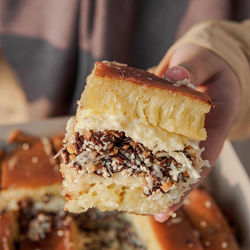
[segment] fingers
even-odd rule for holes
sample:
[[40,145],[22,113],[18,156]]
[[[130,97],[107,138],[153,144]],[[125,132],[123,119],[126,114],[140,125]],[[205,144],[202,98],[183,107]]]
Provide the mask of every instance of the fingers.
[[155,214],[154,216],[155,220],[161,223],[166,221],[169,217],[168,213],[166,212],[167,213],[163,213]]
[[164,75],[164,78],[167,78],[171,80],[177,82],[175,81],[180,81],[186,79],[190,79],[190,75],[188,71],[184,68],[180,66],[175,66],[171,68],[166,71]]
[[[172,213],[181,207],[185,199],[193,189],[194,189],[198,186],[200,181],[197,183],[195,183],[191,185],[189,190],[184,193],[180,200],[180,202],[173,205],[167,211],[163,213],[155,214],[154,216],[155,220],[161,223],[166,221],[170,217]],[[207,169],[209,168],[203,168],[203,171],[201,173],[201,180],[205,177],[203,176],[207,173]]]
[[[175,211],[181,206],[184,200],[184,197],[187,195],[185,195],[180,199],[182,200],[178,203],[171,206],[166,212],[157,214],[154,215],[155,220],[162,223],[163,222],[165,222],[174,212]],[[191,192],[189,191],[186,193],[188,194]]]
[[[205,150],[201,158],[209,160],[212,167],[221,150],[224,142],[237,116],[240,102],[240,90],[238,80],[229,66],[222,60],[211,52],[198,46],[189,44],[181,47],[175,51],[167,64],[171,68],[163,75],[174,81],[182,80],[186,78],[190,78],[192,83],[197,86],[197,90],[207,94],[212,99],[214,106],[206,117],[205,126],[208,135],[207,140],[201,143],[201,147],[205,147]],[[181,202],[170,208],[166,213],[155,215],[155,219],[160,222],[167,220],[170,214],[178,208],[182,203],[183,198],[188,194],[188,192],[182,197]],[[205,168],[202,170],[200,182],[206,177],[211,168]],[[191,187],[189,192],[199,184],[197,183]],[[165,67],[163,63],[159,64],[163,68]],[[160,68],[158,72],[162,72]]]
[[170,69],[175,66],[179,66],[183,68],[187,71],[192,83],[196,86],[200,85],[207,81],[210,77],[214,75],[221,70],[220,60],[217,60],[217,56],[208,50],[205,49],[196,45],[190,44],[186,44],[176,49],[169,60],[165,62],[163,61],[159,64],[161,68],[157,68],[157,72],[162,72],[167,67]]

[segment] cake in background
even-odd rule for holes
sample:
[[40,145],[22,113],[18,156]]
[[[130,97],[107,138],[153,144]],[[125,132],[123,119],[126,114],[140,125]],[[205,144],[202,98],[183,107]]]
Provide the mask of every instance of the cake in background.
[[[0,198],[4,192],[5,202],[0,211],[0,250],[12,249],[31,250],[37,249],[44,250],[52,249],[57,250],[115,250],[140,250],[211,249],[230,249],[234,250],[239,248],[230,228],[222,213],[209,194],[202,190],[197,189],[193,191],[183,207],[173,214],[167,222],[161,223],[157,222],[150,216],[140,216],[117,212],[101,212],[95,209],[90,209],[86,212],[79,214],[68,213],[63,210],[63,200],[58,207],[58,200],[60,196],[61,177],[57,166],[59,159],[55,161],[51,157],[62,148],[62,136],[54,136],[50,138],[40,138],[28,136],[19,131],[14,131],[9,138],[9,146],[7,150],[3,150],[0,159],[1,185]],[[20,174],[16,175],[11,172],[4,173],[6,166],[12,166],[12,159],[19,159],[13,166]],[[50,194],[50,185],[55,186],[57,191]],[[36,190],[45,190],[38,197]],[[8,192],[13,199],[6,199]],[[35,161],[33,157],[38,157]]]

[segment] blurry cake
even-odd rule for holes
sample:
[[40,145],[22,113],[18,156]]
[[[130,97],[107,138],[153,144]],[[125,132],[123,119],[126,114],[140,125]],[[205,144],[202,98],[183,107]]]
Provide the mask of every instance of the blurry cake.
[[0,195],[0,209],[14,210],[17,209],[17,202],[22,199],[31,198],[36,201],[37,206],[43,206],[50,210],[57,210],[63,206],[63,199],[60,194],[61,192],[61,184],[62,178],[59,169],[59,159],[55,159],[53,158],[60,146],[58,144],[58,137],[52,138],[38,138],[26,135],[19,131],[13,131],[8,140],[10,148],[11,147],[15,149],[10,152],[2,159],[1,164],[0,186],[1,190]]
[[[5,174],[1,175],[2,185],[5,189],[0,190],[0,196],[3,201],[2,193],[4,193],[4,206],[0,210],[0,250],[14,249],[19,250],[94,250],[165,250],[188,249],[230,249],[235,250],[239,248],[232,232],[222,213],[209,194],[202,190],[195,189],[190,195],[184,206],[171,216],[166,223],[157,223],[152,216],[141,216],[113,211],[109,212],[101,212],[95,209],[90,209],[84,213],[76,214],[68,213],[63,210],[63,200],[59,202],[60,184],[61,180],[54,171],[54,167],[58,165],[52,161],[48,164],[50,157],[58,152],[62,146],[62,137],[58,136],[45,139],[41,147],[41,139],[28,136],[16,130],[9,139],[10,145],[16,145],[3,155],[2,163],[6,164],[15,157],[20,160],[14,164],[15,169],[21,166],[22,171],[18,171],[19,175]],[[37,169],[32,161],[33,156],[41,160],[38,166],[38,174],[34,173]],[[27,178],[28,172],[35,180]],[[43,190],[45,191],[37,194],[36,190]],[[2,167],[7,165],[1,165],[1,170],[7,170]],[[21,155],[24,149],[27,154]],[[9,191],[11,199],[7,197]],[[36,179],[38,184],[34,184]],[[51,185],[55,188],[50,189]],[[52,149],[53,153],[48,149]]]

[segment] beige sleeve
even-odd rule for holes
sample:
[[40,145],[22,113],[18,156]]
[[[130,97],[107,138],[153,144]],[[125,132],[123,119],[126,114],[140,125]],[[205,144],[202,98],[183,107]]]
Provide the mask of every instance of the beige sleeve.
[[226,21],[210,21],[201,23],[194,26],[170,48],[156,69],[155,73],[162,76],[168,67],[168,64],[172,54],[177,48],[184,44],[190,43],[199,45],[210,50],[224,60],[231,67],[238,77],[241,87],[242,96],[240,110],[238,117],[231,131],[230,136],[231,139],[241,139],[250,135],[250,58],[250,20],[246,20],[245,22],[241,23]]

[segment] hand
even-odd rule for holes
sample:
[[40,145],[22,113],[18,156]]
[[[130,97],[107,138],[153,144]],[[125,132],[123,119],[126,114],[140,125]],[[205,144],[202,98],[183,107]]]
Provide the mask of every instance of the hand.
[[[198,91],[205,93],[211,98],[214,105],[209,114],[206,115],[205,125],[207,132],[207,140],[201,143],[201,147],[205,147],[205,150],[202,155],[203,159],[208,159],[212,167],[221,150],[225,139],[226,139],[234,122],[237,117],[240,103],[240,88],[237,77],[229,66],[220,58],[208,50],[197,45],[188,44],[180,47],[173,53],[169,62],[159,71],[163,72],[166,71],[164,75],[160,75],[176,81],[190,78],[192,83],[196,86]],[[174,211],[181,206],[183,200],[188,194],[193,189],[207,176],[211,168],[204,168],[201,174],[201,178],[198,183],[192,186],[191,190],[187,192],[182,198],[180,203],[172,206],[166,213],[158,214],[154,216],[157,221],[162,222],[168,219],[169,215]]]

